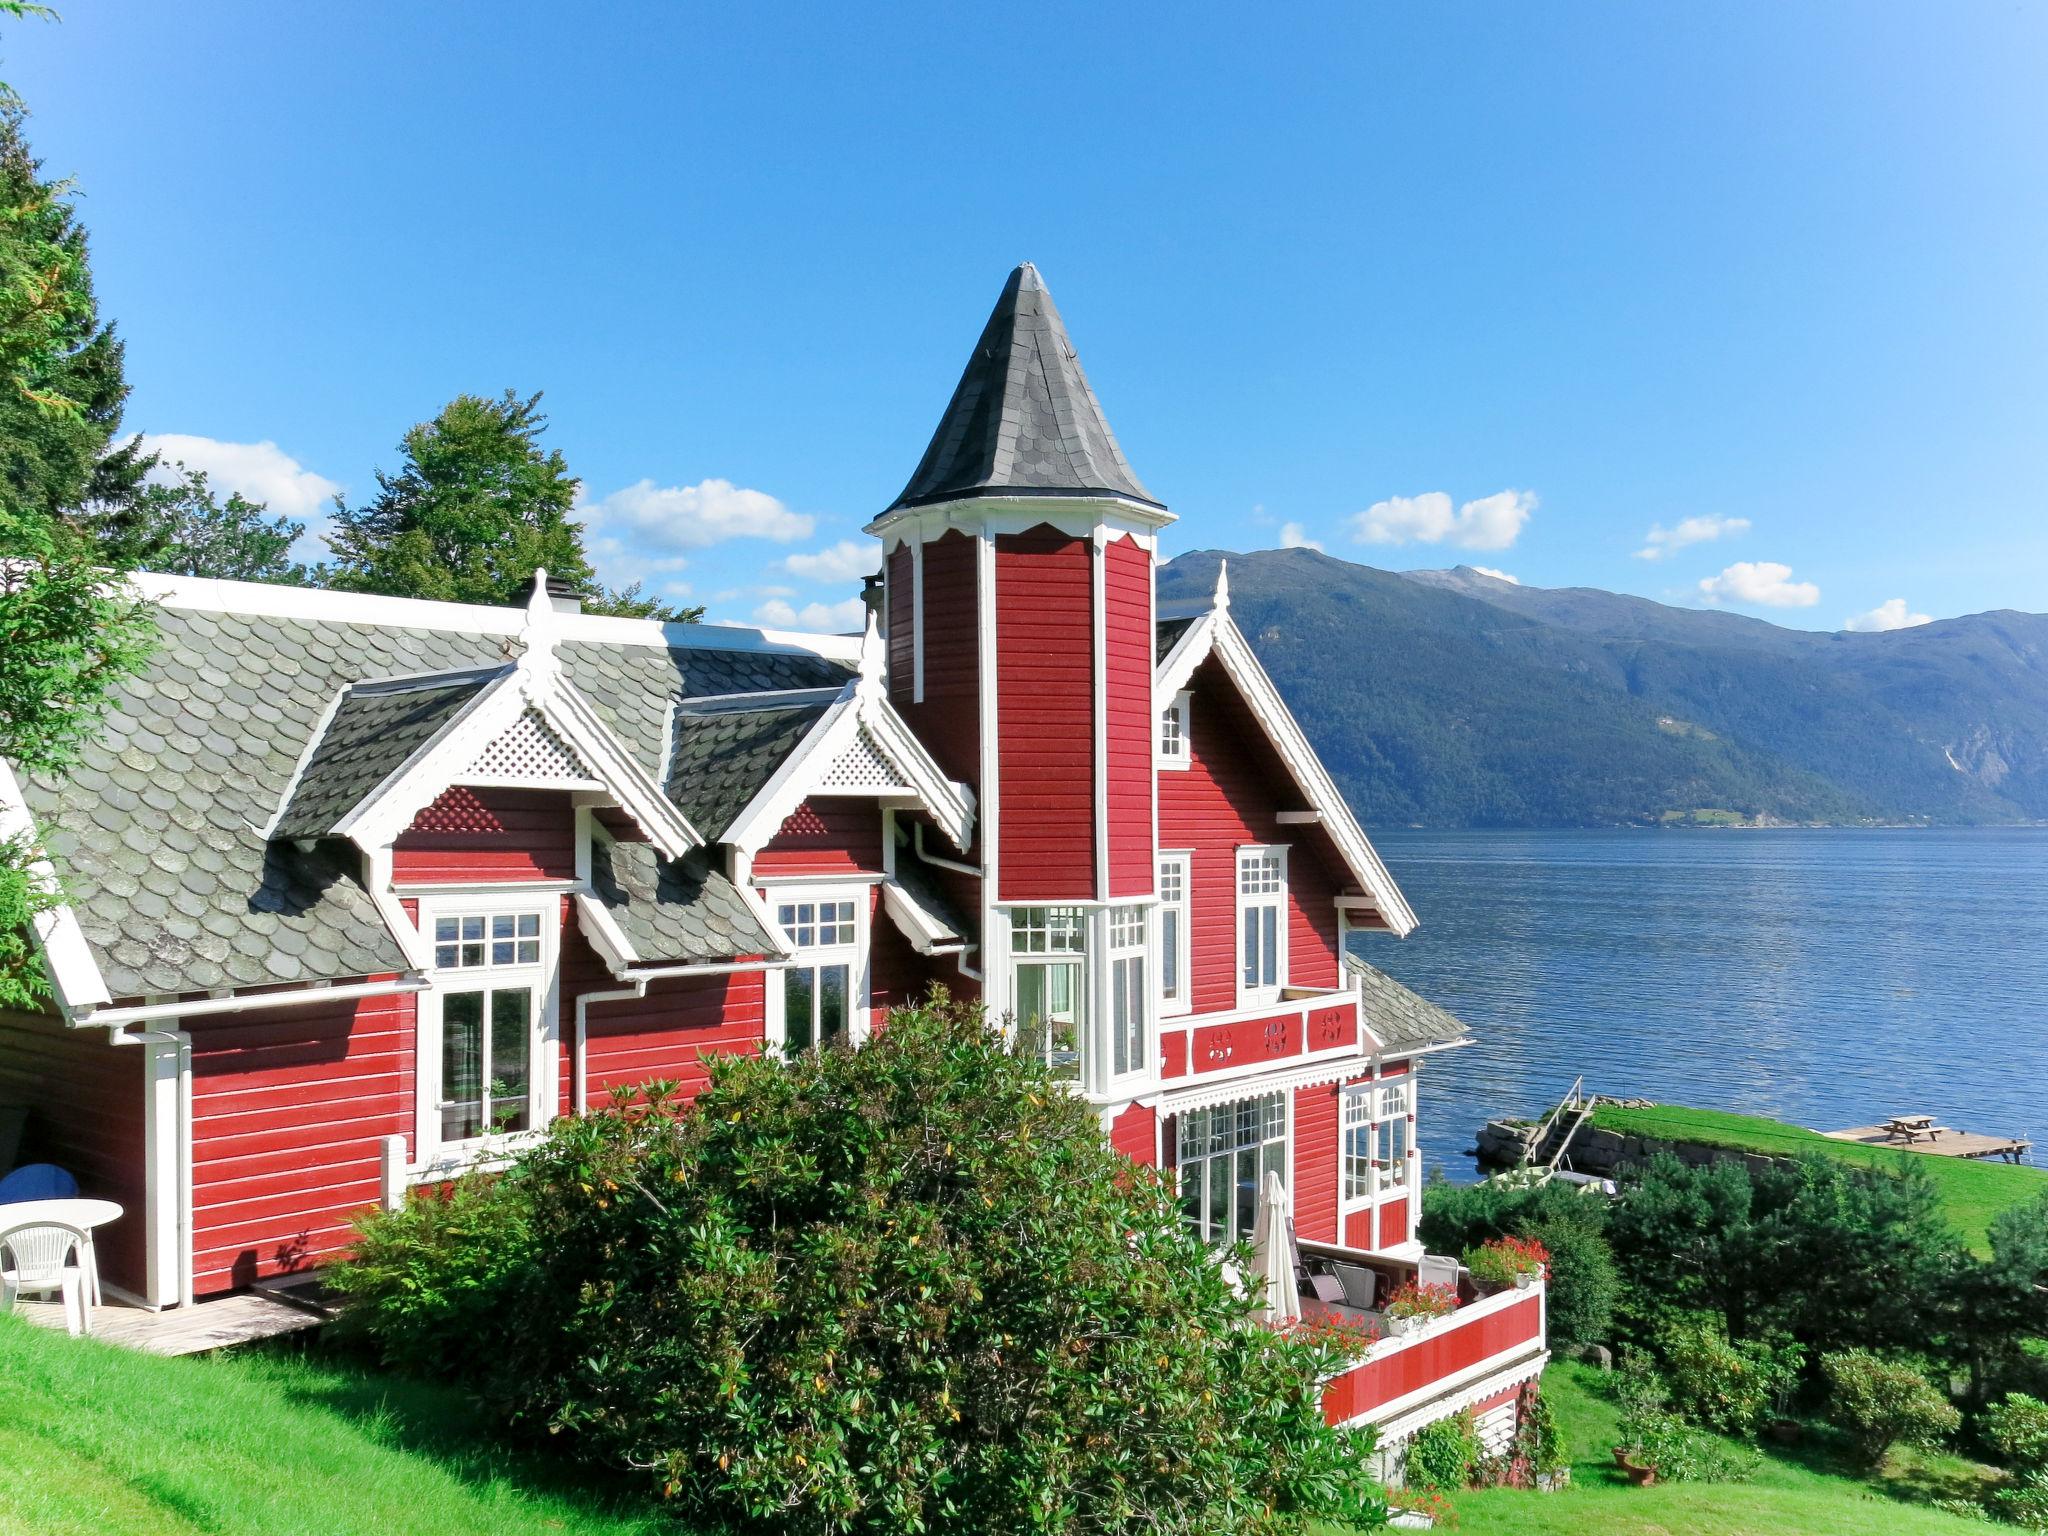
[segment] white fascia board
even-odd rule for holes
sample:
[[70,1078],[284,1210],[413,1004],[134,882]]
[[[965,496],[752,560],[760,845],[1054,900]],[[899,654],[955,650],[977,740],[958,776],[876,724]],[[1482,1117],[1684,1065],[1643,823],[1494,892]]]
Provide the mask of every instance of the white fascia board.
[[1216,616],[1211,613],[1198,617],[1155,669],[1154,696],[1154,716],[1173,705],[1178,695],[1186,689],[1194,672],[1212,651],[1216,634]]
[[851,741],[859,723],[854,704],[859,683],[850,681],[729,826],[721,840],[751,856],[772,839],[784,821],[801,804],[811,787]]
[[[68,1022],[77,1023],[79,1014],[108,1004],[113,1001],[73,908],[66,902],[38,914],[33,924],[53,994]],[[0,758],[0,839],[24,838],[32,848],[37,846],[33,820],[11,764]],[[34,858],[28,867],[29,877],[49,892],[62,896],[62,884],[47,856]]]
[[639,963],[641,959],[601,901],[587,890],[574,893],[574,901],[585,937],[614,977],[623,979],[628,968]]
[[[132,574],[129,582],[142,597],[176,610],[282,618],[311,622],[370,624],[381,627],[517,637],[527,625],[528,613],[524,606],[478,605],[143,572]],[[710,623],[687,624],[564,612],[552,616],[556,641],[674,649],[702,649],[818,656],[848,664],[858,660],[859,637],[813,634]]]
[[927,956],[943,952],[953,952],[964,947],[965,941],[939,927],[928,912],[894,879],[882,881],[881,892],[885,909],[892,920],[918,953]]
[[460,711],[335,823],[333,835],[350,837],[366,850],[389,845],[474,759],[483,746],[517,718],[523,704],[510,671],[481,690]]
[[707,842],[605,723],[585,696],[564,677],[556,676],[545,686],[524,690],[534,706],[598,774],[601,783],[663,853],[672,860]]
[[1398,936],[1407,936],[1419,921],[1240,630],[1226,613],[1213,613],[1207,620],[1215,626],[1214,651],[1272,742],[1311,807],[1323,813],[1323,827],[1362,887],[1373,896],[1386,927]]
[[963,496],[954,500],[890,512],[866,525],[863,531],[883,539],[886,550],[892,540],[913,538],[928,543],[950,528],[993,535],[1020,533],[1047,524],[1075,537],[1088,537],[1105,524],[1138,540],[1148,550],[1155,549],[1159,530],[1177,520],[1175,515],[1160,508],[1111,494],[1068,497],[988,494]]
[[958,850],[966,851],[972,839],[976,807],[972,788],[948,778],[924,745],[886,698],[877,694],[862,697],[858,706],[859,718],[917,796],[922,806]]

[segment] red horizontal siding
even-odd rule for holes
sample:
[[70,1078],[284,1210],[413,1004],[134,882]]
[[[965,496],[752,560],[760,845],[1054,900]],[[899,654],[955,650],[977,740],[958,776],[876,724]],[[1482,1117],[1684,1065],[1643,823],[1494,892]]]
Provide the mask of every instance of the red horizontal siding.
[[914,698],[915,662],[916,588],[911,545],[905,542],[889,554],[884,564],[887,664],[891,701],[900,707]]
[[997,536],[995,550],[999,749],[999,893],[1002,901],[1083,901],[1096,896],[1094,824],[1094,686],[1092,552],[1088,541],[1044,526],[1023,534]]
[[724,976],[678,978],[652,983],[645,998],[592,1003],[587,1010],[586,1090],[590,1106],[604,1105],[613,1087],[638,1087],[656,1078],[676,1082],[690,1097],[701,1091],[708,1078],[707,1061],[715,1056],[759,1052],[765,1037],[763,972],[745,972]]
[[1148,896],[1154,890],[1153,801],[1155,781],[1153,687],[1155,633],[1152,612],[1152,556],[1134,538],[1118,537],[1104,547],[1104,585],[1105,737],[1109,880],[1111,897]]
[[1329,1423],[1341,1423],[1436,1383],[1490,1358],[1536,1340],[1541,1336],[1541,1299],[1534,1294],[1467,1327],[1454,1329],[1373,1360],[1340,1375],[1324,1391],[1324,1409]]
[[1143,1165],[1152,1166],[1157,1163],[1158,1119],[1153,1109],[1133,1103],[1117,1116],[1112,1123],[1110,1138],[1112,1145],[1126,1156]]
[[977,540],[950,529],[923,549],[924,700],[914,703],[909,635],[904,635],[901,666],[897,665],[896,613],[910,614],[908,553],[902,554],[901,588],[894,558],[890,565],[892,615],[890,692],[892,701],[948,776],[980,788],[980,693]]
[[262,1276],[309,1268],[347,1249],[352,1216],[376,1202],[381,1188],[380,1139],[413,1130],[414,998],[392,995],[326,1005],[304,1005],[191,1021],[193,1069],[193,1208],[194,1287],[201,1295],[246,1285]]
[[567,792],[454,786],[425,808],[394,844],[393,869],[395,882],[429,884],[575,878],[574,815]]
[[752,865],[757,876],[862,872],[879,873],[883,868],[882,811],[873,799],[824,796],[804,801],[782,824],[775,836],[756,855]]
[[1234,1008],[1237,999],[1236,850],[1247,843],[1289,846],[1289,985],[1335,988],[1338,977],[1335,901],[1340,880],[1326,836],[1317,828],[1279,824],[1278,811],[1299,806],[1301,796],[1227,674],[1213,658],[1197,670],[1192,685],[1190,767],[1158,775],[1160,838],[1163,847],[1190,850],[1190,976],[1194,1009],[1199,1013]]
[[74,1174],[85,1196],[113,1199],[124,1207],[123,1218],[94,1233],[103,1280],[137,1293],[144,1291],[147,1235],[144,1089],[145,1047],[111,1045],[104,1031],[81,1032],[39,1015],[0,1013],[0,1103],[23,1105],[29,1110],[16,1163],[50,1162]]
[[1324,1084],[1297,1089],[1294,1096],[1293,1165],[1291,1199],[1298,1239],[1322,1242],[1337,1242],[1339,1101],[1337,1084]]

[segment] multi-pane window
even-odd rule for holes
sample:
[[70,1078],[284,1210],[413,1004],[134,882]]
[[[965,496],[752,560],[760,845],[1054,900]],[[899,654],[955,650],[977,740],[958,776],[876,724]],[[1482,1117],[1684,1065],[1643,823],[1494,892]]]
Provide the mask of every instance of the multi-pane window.
[[784,1050],[791,1054],[845,1040],[851,1027],[857,942],[856,902],[852,899],[797,899],[778,903],[777,921],[797,956],[781,973],[780,983]]
[[1273,1093],[1208,1108],[1183,1112],[1178,1118],[1178,1178],[1183,1210],[1190,1225],[1206,1240],[1219,1246],[1251,1239],[1262,1185],[1269,1170],[1287,1179],[1285,1163],[1286,1114],[1284,1094]]
[[1159,757],[1161,766],[1167,768],[1186,769],[1191,761],[1191,746],[1189,732],[1189,693],[1183,692],[1161,713],[1159,731]]
[[435,965],[441,969],[467,969],[539,964],[540,958],[540,916],[536,912],[459,915],[438,917],[434,922]]
[[1240,999],[1246,1003],[1275,1000],[1285,979],[1285,945],[1286,849],[1271,847],[1246,847],[1238,849],[1238,895],[1240,938]]
[[1188,983],[1188,856],[1184,853],[1161,854],[1156,871],[1159,900],[1159,946],[1160,988],[1163,1012],[1172,1013],[1186,1012],[1190,1006]]
[[484,1135],[523,1131],[530,1127],[530,1070],[534,991],[524,986],[446,993],[440,998],[442,1039],[440,1129],[442,1142],[464,1141]]
[[1079,907],[1021,907],[1010,910],[1011,949],[1015,979],[1015,1014],[1020,1048],[1043,1059],[1058,1078],[1079,1078],[1081,1062],[1081,1035],[1085,1019],[1084,967],[1086,950],[1086,912]]
[[1116,907],[1109,912],[1112,1075],[1120,1076],[1143,1069],[1147,1065],[1145,1044],[1147,923],[1144,907]]
[[1402,1082],[1360,1086],[1347,1091],[1342,1100],[1341,1145],[1341,1189],[1346,1204],[1365,1202],[1407,1186],[1410,1133],[1408,1083]]

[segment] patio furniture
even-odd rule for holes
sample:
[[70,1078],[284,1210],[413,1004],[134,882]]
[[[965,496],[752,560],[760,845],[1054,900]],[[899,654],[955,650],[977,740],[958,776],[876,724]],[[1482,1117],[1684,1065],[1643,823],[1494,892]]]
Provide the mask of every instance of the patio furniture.
[[60,1294],[64,1304],[68,1331],[75,1336],[90,1333],[90,1297],[93,1287],[85,1256],[90,1239],[84,1230],[58,1222],[43,1221],[0,1226],[0,1311],[12,1311],[18,1296]]
[[1456,1293],[1460,1269],[1458,1259],[1442,1256],[1426,1256],[1418,1260],[1416,1282],[1419,1287],[1448,1286]]
[[36,1200],[73,1198],[78,1195],[78,1185],[74,1176],[59,1166],[47,1163],[36,1163],[17,1168],[0,1178],[0,1206]]
[[1307,1293],[1326,1305],[1341,1306],[1345,1304],[1345,1294],[1342,1282],[1334,1273],[1312,1273],[1307,1276]]
[[1378,1280],[1376,1272],[1365,1266],[1333,1259],[1330,1268],[1339,1282],[1344,1305],[1361,1310],[1371,1310],[1375,1302]]
[[109,1200],[89,1198],[56,1198],[20,1202],[0,1207],[0,1230],[39,1225],[60,1225],[78,1229],[82,1238],[79,1267],[86,1284],[86,1297],[90,1305],[100,1305],[103,1299],[93,1239],[93,1229],[119,1219],[123,1213],[122,1205]]
[[1910,1144],[1924,1135],[1931,1140],[1938,1136],[1940,1128],[1934,1127],[1934,1116],[1927,1114],[1892,1115],[1887,1119],[1885,1127],[1889,1139],[1902,1140]]

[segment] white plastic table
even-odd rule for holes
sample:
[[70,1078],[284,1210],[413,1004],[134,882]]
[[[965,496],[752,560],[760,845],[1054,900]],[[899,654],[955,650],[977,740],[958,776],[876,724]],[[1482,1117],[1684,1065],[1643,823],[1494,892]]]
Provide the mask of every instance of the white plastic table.
[[122,1205],[109,1200],[89,1198],[61,1198],[32,1200],[0,1205],[0,1233],[17,1227],[56,1223],[78,1228],[86,1234],[80,1257],[88,1288],[88,1299],[93,1306],[101,1304],[101,1290],[92,1238],[93,1228],[119,1219],[125,1213]]

